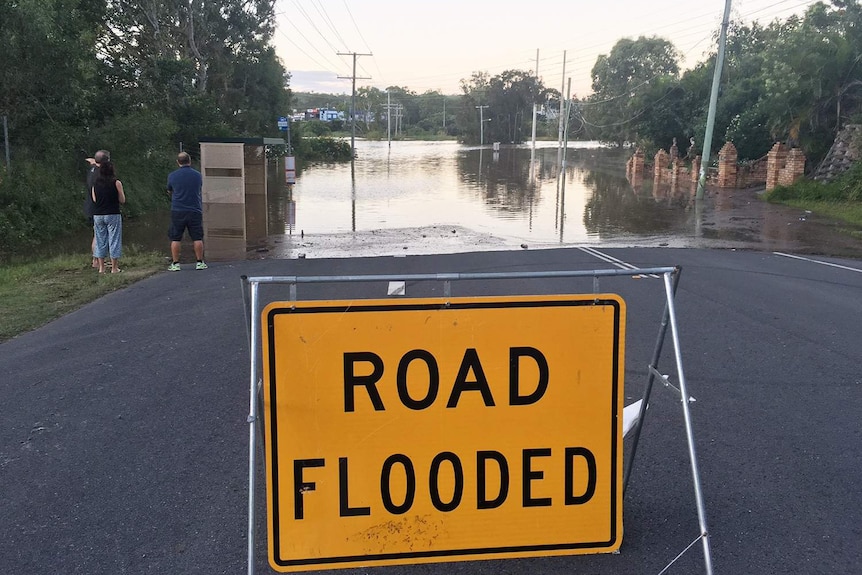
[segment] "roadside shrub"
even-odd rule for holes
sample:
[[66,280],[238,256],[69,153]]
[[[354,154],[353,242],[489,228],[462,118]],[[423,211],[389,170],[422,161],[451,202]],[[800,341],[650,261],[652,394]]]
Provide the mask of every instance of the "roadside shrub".
[[329,135],[331,133],[332,129],[329,124],[320,120],[312,120],[301,123],[301,134],[304,136],[316,136],[320,137]]
[[82,214],[84,185],[68,177],[68,167],[63,161],[53,161],[50,156],[39,161],[18,161],[12,174],[0,181],[0,205],[4,205],[0,218],[0,251],[7,253],[17,249],[40,243],[84,224],[85,220]]
[[352,152],[350,143],[348,141],[324,137],[318,138],[303,138],[297,146],[297,156],[302,158],[305,161],[343,161],[352,159]]
[[775,202],[801,201],[818,202],[862,202],[862,162],[857,162],[844,175],[832,182],[826,183],[805,179],[801,180],[790,186],[778,186],[765,194],[766,201]]

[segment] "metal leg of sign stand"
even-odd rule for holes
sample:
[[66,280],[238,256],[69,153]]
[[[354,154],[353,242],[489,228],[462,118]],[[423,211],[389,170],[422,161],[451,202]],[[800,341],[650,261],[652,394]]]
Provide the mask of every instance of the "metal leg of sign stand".
[[250,377],[249,410],[248,420],[249,428],[249,483],[248,506],[248,575],[254,575],[254,561],[255,539],[254,535],[255,519],[255,486],[256,464],[255,455],[257,436],[257,405],[258,391],[257,356],[255,352],[259,345],[259,336],[258,291],[259,285],[254,281],[250,287],[250,315],[249,319],[250,331]]
[[[662,351],[666,335],[667,328],[669,324],[669,308],[666,300],[660,328],[655,347],[653,356],[649,365],[649,375],[647,383],[640,406],[637,422],[633,431],[633,439],[625,470],[623,488],[623,496],[625,496],[631,473],[639,441],[640,435],[644,422],[647,408],[649,403],[655,376],[652,369],[657,367]],[[677,267],[673,275],[673,292],[675,295],[681,272],[681,268]]]
[[689,403],[689,398],[682,364],[680,340],[675,310],[674,295],[674,287],[669,273],[665,273],[664,279],[670,325],[676,360],[680,397],[685,423],[692,475],[697,505],[699,523],[703,548],[706,575],[712,575],[713,571],[705,508],[699,475]]
[[668,328],[670,326],[679,382],[678,392],[680,397],[686,429],[686,433],[693,479],[700,531],[699,537],[672,561],[671,565],[693,546],[699,538],[702,541],[706,574],[712,575],[713,571],[705,509],[699,476],[689,405],[689,400],[682,363],[674,300],[678,286],[681,269],[677,268],[672,272],[663,273],[666,295],[666,302],[653,356],[649,368],[649,376],[642,400],[625,471],[623,489],[625,494],[629,481],[639,440],[655,379],[659,377],[667,387],[672,387],[667,378],[658,371],[658,364],[662,351]]

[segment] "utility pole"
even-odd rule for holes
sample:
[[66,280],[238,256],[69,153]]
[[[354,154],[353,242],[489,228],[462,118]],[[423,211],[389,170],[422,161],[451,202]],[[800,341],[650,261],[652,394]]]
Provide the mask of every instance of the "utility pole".
[[355,158],[355,131],[356,123],[355,112],[356,108],[355,104],[356,98],[356,79],[370,79],[370,77],[356,77],[356,64],[357,56],[374,56],[370,53],[342,53],[340,52],[336,55],[343,56],[350,55],[353,59],[353,69],[352,76],[348,77],[338,76],[339,79],[352,79],[352,89],[351,112],[352,123],[351,144],[352,157]]
[[[712,139],[714,127],[719,87],[724,60],[727,31],[731,6],[731,0],[726,0],[724,14],[721,27],[718,50],[712,84],[704,142],[703,154],[696,193],[696,200],[703,199],[707,168],[710,160]],[[704,545],[708,547],[708,540],[704,538]]]
[[558,139],[558,145],[560,149],[562,148],[563,132],[564,99],[563,96],[566,86],[565,67],[566,69],[566,51],[564,51],[563,60],[563,79],[560,94],[559,124]]
[[391,95],[387,89],[387,122],[388,144],[391,149]]
[[[537,105],[535,100],[533,104],[532,115],[532,149],[531,160],[533,159],[535,152],[537,127],[536,129],[537,117]],[[536,64],[535,76],[536,78],[536,86],[538,86],[538,78],[539,56],[539,49],[537,49]]]
[[400,103],[396,105],[396,135],[400,134],[403,130],[403,107]]
[[484,146],[484,122],[483,113],[484,109],[488,107],[487,105],[474,106],[480,111],[480,147]]
[[[563,155],[562,166],[563,172],[565,172],[568,140],[568,127],[571,110],[571,100],[570,96],[571,92],[571,78],[568,78],[568,86],[566,98],[565,126],[564,133],[564,140]],[[563,187],[565,184],[565,176],[563,182]]]

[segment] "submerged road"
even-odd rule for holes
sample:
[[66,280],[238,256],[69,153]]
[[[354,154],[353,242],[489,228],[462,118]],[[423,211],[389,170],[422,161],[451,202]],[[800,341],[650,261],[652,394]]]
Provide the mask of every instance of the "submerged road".
[[[239,276],[402,274],[449,272],[501,272],[667,266],[683,266],[676,304],[692,418],[716,574],[856,574],[861,568],[862,454],[862,262],[756,251],[573,248],[400,257],[247,261],[213,265],[205,272],[164,273],[109,295],[42,328],[0,345],[0,574],[113,574],[246,573],[248,445],[248,337]],[[672,391],[656,384],[624,503],[624,536],[619,554],[496,560],[377,568],[388,574],[658,574],[700,535],[680,403]],[[665,301],[662,279],[625,277],[600,279],[600,291],[621,294],[627,305],[625,404],[641,397]],[[455,283],[451,295],[593,293],[593,279],[545,279]],[[386,283],[299,286],[299,299],[387,298]],[[698,542],[666,571],[670,573],[703,573],[703,555]],[[268,573],[262,480],[256,554],[257,573]],[[439,282],[407,282],[407,297],[441,295]],[[668,338],[659,366],[674,381],[673,345]],[[261,294],[265,300],[287,299],[287,289],[269,285]],[[340,573],[367,573],[370,569],[351,569]]]

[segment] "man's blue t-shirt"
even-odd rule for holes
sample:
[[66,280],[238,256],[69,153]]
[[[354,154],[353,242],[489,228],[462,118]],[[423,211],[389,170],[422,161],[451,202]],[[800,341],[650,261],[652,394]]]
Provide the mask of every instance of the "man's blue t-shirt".
[[189,211],[202,212],[202,198],[201,194],[202,186],[202,174],[190,166],[183,166],[168,175],[167,189],[172,192],[171,211]]

